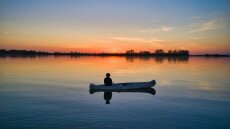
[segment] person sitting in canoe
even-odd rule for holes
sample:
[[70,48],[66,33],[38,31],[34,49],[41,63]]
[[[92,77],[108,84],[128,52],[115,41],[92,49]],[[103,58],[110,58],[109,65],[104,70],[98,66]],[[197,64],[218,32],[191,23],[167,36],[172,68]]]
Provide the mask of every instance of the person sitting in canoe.
[[112,86],[113,83],[111,78],[110,77],[110,73],[106,73],[106,78],[104,78],[104,85],[107,86]]

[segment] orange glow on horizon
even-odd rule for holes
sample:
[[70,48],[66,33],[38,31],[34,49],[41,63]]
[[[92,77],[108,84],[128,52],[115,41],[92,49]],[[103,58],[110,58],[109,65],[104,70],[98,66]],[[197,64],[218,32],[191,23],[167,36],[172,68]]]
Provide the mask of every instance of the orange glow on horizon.
[[27,46],[13,45],[15,46],[7,45],[2,45],[1,44],[0,49],[5,49],[9,50],[11,49],[30,50],[41,51],[56,52],[54,51],[61,52],[73,52],[92,53],[104,53],[102,52],[109,53],[125,53],[127,49],[128,50],[132,49],[136,52],[145,51],[156,52],[154,51],[158,49],[162,49],[166,52],[168,52],[168,50],[180,50],[178,49],[185,50],[189,50],[190,52],[190,54],[199,54],[214,53],[218,53],[222,54],[227,52],[225,51],[229,51],[230,46],[228,47],[223,47],[209,46],[208,47],[204,45],[195,46],[191,46],[175,47],[154,47],[136,46],[132,46],[126,45],[113,47],[107,46],[106,48],[104,44],[99,44],[94,46],[80,47],[72,47],[68,45],[68,46],[63,45],[62,47],[42,46]]
[[71,52],[94,53],[124,53],[128,50],[132,49],[136,52],[145,51],[155,52],[155,50],[159,49],[163,49],[166,53],[169,50],[189,50],[191,54],[201,54],[212,53],[210,54],[217,53],[222,54],[230,52],[230,44],[216,44],[210,41],[201,41],[193,42],[188,39],[182,42],[174,41],[175,40],[169,41],[156,41],[152,41],[144,40],[144,38],[133,38],[117,37],[111,38],[101,37],[85,36],[82,38],[74,40],[74,38],[70,39],[63,37],[51,37],[49,36],[45,39],[40,40],[36,39],[31,39],[25,36],[18,39],[8,39],[6,38],[0,39],[1,44],[0,45],[0,49],[20,49],[41,51],[56,52],[54,51],[61,52]]

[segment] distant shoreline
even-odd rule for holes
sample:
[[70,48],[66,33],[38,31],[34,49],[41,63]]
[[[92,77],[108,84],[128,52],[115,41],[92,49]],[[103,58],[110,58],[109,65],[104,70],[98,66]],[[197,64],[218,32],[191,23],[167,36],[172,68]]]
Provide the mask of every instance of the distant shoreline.
[[138,53],[134,52],[130,53],[129,51],[125,53],[89,53],[71,52],[46,52],[42,51],[26,50],[12,50],[0,49],[0,56],[3,57],[9,56],[10,57],[25,57],[44,56],[116,56],[135,57],[230,57],[230,55],[220,54],[204,54],[190,55],[188,50],[181,50],[181,52],[175,53],[156,53],[151,53],[147,51],[142,51]]

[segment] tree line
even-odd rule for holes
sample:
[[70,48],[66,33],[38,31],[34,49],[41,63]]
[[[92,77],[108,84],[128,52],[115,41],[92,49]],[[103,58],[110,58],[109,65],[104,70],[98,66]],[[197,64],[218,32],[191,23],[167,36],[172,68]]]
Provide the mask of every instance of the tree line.
[[181,49],[177,50],[170,50],[167,52],[166,52],[162,49],[158,49],[154,51],[156,52],[145,51],[135,52],[132,48],[131,50],[127,50],[126,53],[126,55],[145,55],[143,56],[147,55],[146,56],[150,55],[157,56],[189,56],[189,51],[187,50],[179,50]]
[[[160,56],[158,57],[165,56],[184,56],[182,57],[190,56],[188,50],[169,50],[166,52],[162,49],[158,49],[152,52],[150,51],[141,51],[137,52],[132,49],[128,50],[124,53],[90,53],[72,52],[49,52],[30,50],[17,50],[11,49],[13,50],[0,49],[0,56],[29,56],[33,57],[34,56],[47,56],[51,55],[58,56]],[[202,55],[191,55],[193,56],[197,56],[214,57],[220,57],[222,56],[227,57],[225,56],[229,57],[230,55],[212,54],[206,54]]]
[[42,51],[28,50],[12,50],[0,49],[0,55],[3,56],[45,56],[49,55],[62,56],[66,55],[77,56],[97,56],[189,56],[189,51],[187,50],[169,50],[166,54],[163,49],[158,49],[151,53],[150,51],[142,51],[136,52],[132,49],[128,50],[124,53],[89,53],[71,52],[46,52]]

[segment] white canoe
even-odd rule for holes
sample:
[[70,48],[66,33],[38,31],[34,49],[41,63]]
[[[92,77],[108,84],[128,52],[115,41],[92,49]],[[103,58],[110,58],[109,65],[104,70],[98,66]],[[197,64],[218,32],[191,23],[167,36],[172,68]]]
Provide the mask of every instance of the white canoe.
[[137,89],[148,88],[153,87],[156,83],[156,81],[154,80],[147,82],[134,82],[122,83],[118,83],[114,84],[111,86],[100,85],[93,84],[91,83],[89,87],[91,91],[92,90],[96,90],[111,91],[122,90]]

